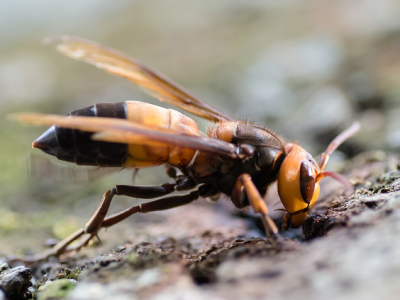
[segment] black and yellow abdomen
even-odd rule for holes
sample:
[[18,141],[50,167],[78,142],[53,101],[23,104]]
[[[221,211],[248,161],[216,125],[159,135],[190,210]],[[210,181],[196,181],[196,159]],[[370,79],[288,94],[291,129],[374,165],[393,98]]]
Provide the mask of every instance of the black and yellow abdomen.
[[[159,165],[168,162],[172,165],[179,167],[186,166],[194,156],[195,150],[188,149],[172,146],[149,146],[137,144],[126,144],[95,141],[91,139],[92,133],[63,128],[53,125],[33,143],[33,147],[37,148],[64,161],[75,163],[79,165],[84,165],[106,167],[147,167]],[[197,124],[191,119],[176,111],[141,102],[133,101],[125,101],[127,102],[109,103],[101,103],[73,111],[70,115],[114,118],[127,119],[142,124],[155,126],[177,130],[182,133],[191,134],[198,134]]]
[[[198,127],[194,120],[172,109],[168,109],[142,102],[134,101],[126,101],[126,107],[127,119],[134,122],[146,125],[171,129],[184,134],[198,135]],[[127,158],[124,162],[124,167],[147,167],[159,165],[167,162],[174,166],[181,167],[188,165],[195,153],[195,150],[173,146],[150,146],[138,144],[129,144],[127,149],[128,153]]]

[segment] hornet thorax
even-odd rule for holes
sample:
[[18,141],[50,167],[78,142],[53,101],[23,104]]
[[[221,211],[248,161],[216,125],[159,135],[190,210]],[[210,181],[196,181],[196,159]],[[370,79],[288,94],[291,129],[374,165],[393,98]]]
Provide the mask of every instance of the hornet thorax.
[[230,196],[237,178],[242,174],[246,173],[250,175],[261,195],[265,195],[268,187],[272,182],[276,181],[279,169],[284,157],[284,148],[285,144],[281,137],[267,129],[250,123],[242,122],[222,122],[215,125],[209,129],[208,134],[211,137],[229,142],[242,147],[247,147],[249,151],[255,152],[252,156],[241,160],[235,160],[215,154],[202,152],[198,151],[193,161],[189,166],[187,170],[197,183],[205,183],[212,184],[219,191]]

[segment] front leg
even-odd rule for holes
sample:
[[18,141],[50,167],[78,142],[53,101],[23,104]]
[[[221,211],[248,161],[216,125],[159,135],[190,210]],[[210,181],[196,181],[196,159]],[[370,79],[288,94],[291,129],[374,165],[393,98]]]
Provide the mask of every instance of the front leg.
[[250,174],[241,174],[237,179],[235,185],[231,194],[231,198],[234,203],[238,206],[243,200],[245,192],[252,208],[253,208],[254,212],[260,214],[266,233],[269,238],[272,238],[277,241],[280,237],[278,233],[278,229],[276,225],[269,215],[268,207],[251,179]]

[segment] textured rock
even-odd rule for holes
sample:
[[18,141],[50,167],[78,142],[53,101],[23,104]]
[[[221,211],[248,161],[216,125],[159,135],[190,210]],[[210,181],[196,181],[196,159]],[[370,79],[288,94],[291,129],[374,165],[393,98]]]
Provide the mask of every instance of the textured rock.
[[76,283],[76,280],[72,279],[60,279],[58,280],[52,281],[48,281],[38,289],[37,298],[39,300],[51,300],[64,299],[69,293],[72,290]]
[[[381,298],[395,299],[400,291],[400,251],[400,185],[399,158],[379,152],[363,153],[347,163],[344,171],[357,189],[351,197],[344,197],[335,181],[327,181],[322,188],[321,199],[317,204],[314,212],[303,225],[303,240],[299,230],[293,230],[286,235],[298,238],[276,242],[263,238],[253,238],[245,234],[241,236],[218,231],[223,224],[217,222],[214,230],[208,228],[214,219],[224,219],[224,225],[239,224],[226,210],[207,210],[194,206],[188,207],[185,213],[179,212],[166,214],[162,225],[143,227],[142,232],[156,232],[156,238],[148,236],[147,241],[126,243],[109,252],[96,256],[94,248],[85,250],[86,255],[78,254],[67,256],[60,260],[54,259],[32,266],[39,286],[38,299],[137,299],[221,299],[264,299],[356,299],[365,300]],[[193,226],[193,220],[200,221],[196,223],[198,235],[184,234],[183,226]],[[181,214],[182,228],[175,232],[168,227],[175,228],[176,221]],[[200,211],[204,212],[203,219],[195,218]],[[24,271],[23,267],[12,269],[18,274],[17,270]],[[251,215],[247,215],[247,222],[253,221]]]
[[30,269],[23,266],[19,266],[14,268],[8,268],[8,264],[1,264],[0,269],[0,291],[3,293],[0,293],[0,300],[2,296],[3,297],[10,300],[13,299],[26,299],[28,291],[28,289],[31,285],[31,274]]

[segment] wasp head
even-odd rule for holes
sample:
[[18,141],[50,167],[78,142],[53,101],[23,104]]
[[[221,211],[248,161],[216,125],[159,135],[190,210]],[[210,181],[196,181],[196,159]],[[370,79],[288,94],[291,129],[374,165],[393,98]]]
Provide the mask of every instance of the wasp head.
[[287,144],[285,147],[285,157],[280,168],[278,176],[278,192],[282,202],[290,217],[290,222],[294,227],[298,227],[303,224],[308,215],[318,198],[320,190],[319,182],[323,178],[329,176],[340,182],[350,193],[354,188],[347,178],[337,173],[323,171],[331,153],[333,153],[337,147],[347,139],[358,131],[360,126],[358,122],[355,123],[336,137],[329,145],[326,151],[322,153],[320,162],[317,164],[310,154],[297,144]]
[[301,147],[295,144],[287,144],[285,147],[286,156],[280,168],[278,178],[278,191],[282,202],[291,217],[291,224],[295,227],[300,226],[305,220],[309,212],[315,204],[320,192],[319,180],[318,176],[321,172],[320,168],[310,154]]

